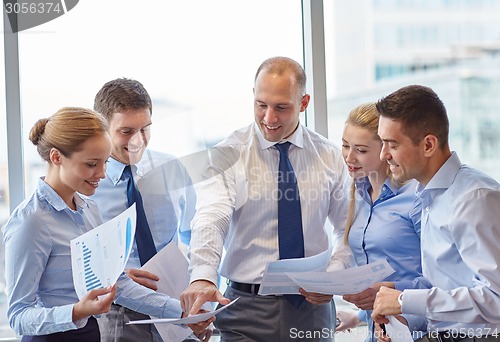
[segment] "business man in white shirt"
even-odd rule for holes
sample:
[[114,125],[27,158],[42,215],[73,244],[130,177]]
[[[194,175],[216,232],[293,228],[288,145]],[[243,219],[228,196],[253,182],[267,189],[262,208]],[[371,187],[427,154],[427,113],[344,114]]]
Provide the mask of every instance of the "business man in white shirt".
[[[306,110],[311,96],[306,93],[306,77],[303,68],[294,60],[283,57],[273,57],[263,62],[256,73],[254,89],[254,106],[255,122],[235,132],[215,147],[207,172],[208,178],[199,184],[197,211],[192,224],[192,236],[189,254],[190,259],[191,283],[181,296],[184,311],[196,312],[205,301],[218,301],[222,305],[239,296],[239,302],[217,315],[215,323],[221,334],[222,341],[288,341],[307,337],[309,341],[332,341],[335,329],[335,309],[332,296],[302,292],[305,297],[261,296],[257,294],[267,263],[290,257],[282,242],[287,238],[289,247],[299,240],[301,252],[292,257],[305,257],[315,255],[328,249],[332,233],[326,221],[330,220],[340,237],[343,233],[347,213],[349,180],[340,149],[320,135],[300,124],[298,114]],[[350,263],[350,253],[343,243],[332,257],[329,269],[344,268]],[[221,266],[221,275],[230,280],[224,297],[217,289],[218,272],[224,246],[227,251]],[[290,239],[280,226],[299,226],[299,235]],[[287,211],[292,205],[299,209]]]

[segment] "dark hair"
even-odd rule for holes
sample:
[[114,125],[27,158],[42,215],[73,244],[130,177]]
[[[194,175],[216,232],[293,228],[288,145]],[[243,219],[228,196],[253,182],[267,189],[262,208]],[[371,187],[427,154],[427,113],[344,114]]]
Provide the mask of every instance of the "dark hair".
[[69,158],[72,154],[81,150],[81,146],[89,139],[99,134],[105,134],[108,130],[108,124],[105,118],[100,114],[89,109],[76,107],[66,107],[59,110],[54,114],[48,118],[39,119],[34,125],[31,130],[29,136],[30,141],[36,146],[39,154],[43,160],[50,162],[50,149],[55,148],[61,152],[65,157]]
[[449,122],[444,105],[437,95],[431,88],[419,85],[410,85],[399,89],[378,101],[376,107],[380,115],[402,123],[403,133],[409,137],[416,146],[426,135],[431,134],[437,137],[441,149],[448,146]]
[[109,122],[112,118],[113,114],[122,111],[132,109],[139,109],[148,108],[152,115],[152,102],[148,93],[142,84],[136,80],[124,78],[119,78],[108,82],[102,87],[96,95],[94,101],[94,110],[100,113],[106,117]]
[[266,59],[259,67],[256,72],[254,81],[256,81],[260,73],[265,70],[267,72],[272,74],[276,74],[280,75],[288,71],[292,71],[294,73],[297,83],[299,91],[299,95],[305,95],[306,89],[306,84],[307,80],[305,72],[303,68],[299,63],[292,59],[287,57],[282,57],[278,56]]

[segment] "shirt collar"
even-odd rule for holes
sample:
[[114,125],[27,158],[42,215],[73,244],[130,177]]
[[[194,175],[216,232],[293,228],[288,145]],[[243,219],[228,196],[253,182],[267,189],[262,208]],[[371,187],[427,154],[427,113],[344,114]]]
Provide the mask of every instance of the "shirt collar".
[[[38,181],[38,188],[40,193],[55,210],[60,211],[64,210],[69,207],[67,205],[64,201],[51,186],[44,181],[45,177],[40,177]],[[87,208],[88,204],[85,199],[81,197],[78,193],[75,192],[74,197],[74,201],[77,208]]]
[[453,181],[462,164],[456,152],[452,152],[452,154],[440,168],[425,187],[419,183],[417,190],[419,193],[425,190],[432,189],[444,189],[449,188]]
[[395,195],[398,193],[401,187],[401,185],[399,184],[391,178],[389,177],[388,176],[384,183],[384,186]]
[[111,157],[110,157],[106,166],[106,173],[110,180],[112,181],[113,185],[115,185],[121,180],[124,169],[127,165],[122,163]]
[[[278,142],[278,143],[282,143],[288,141],[299,148],[303,148],[304,143],[303,132],[303,128],[300,122],[295,132],[291,136],[284,140]],[[262,150],[267,149],[275,145],[277,142],[271,142],[265,139],[257,123],[254,123],[254,129],[259,142],[260,146]]]
[[371,184],[369,181],[368,177],[364,177],[360,178],[354,179],[354,182],[357,190],[358,189],[362,190],[365,192],[366,192],[371,188]]
[[[381,194],[380,192],[379,198],[382,200],[393,197],[399,192],[400,186],[389,177],[387,177],[381,189]],[[368,196],[369,191],[372,187],[369,181],[368,177],[365,177],[354,180],[356,189],[361,190],[364,197],[366,197],[365,200],[371,199],[369,195]]]

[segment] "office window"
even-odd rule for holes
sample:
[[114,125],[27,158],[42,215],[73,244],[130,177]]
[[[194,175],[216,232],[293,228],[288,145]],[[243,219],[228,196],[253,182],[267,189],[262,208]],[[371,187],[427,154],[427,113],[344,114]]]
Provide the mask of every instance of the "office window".
[[[68,13],[48,23],[20,33],[19,37],[24,133],[25,137],[37,119],[50,115],[63,106],[75,106],[92,107],[95,94],[106,81],[120,77],[134,78],[143,83],[153,99],[153,121],[151,147],[181,156],[210,147],[234,130],[250,123],[253,119],[252,91],[254,74],[262,60],[275,55],[285,55],[302,62],[301,1],[280,0],[276,1],[254,0],[245,2],[228,0],[206,1],[177,1],[88,0],[80,2]],[[31,193],[36,185],[36,178],[45,171],[34,148],[26,137],[24,146],[27,185],[26,192]]]
[[[372,0],[361,3],[344,1],[328,3],[328,10],[325,6],[325,22],[330,23],[325,32],[327,65],[329,138],[339,144],[345,119],[352,108],[361,103],[376,100],[405,85],[420,84],[432,87],[444,102],[450,119],[450,144],[452,149],[457,151],[462,161],[482,170],[500,180],[500,161],[497,157],[500,141],[499,128],[497,124],[500,105],[497,94],[500,90],[500,23],[497,19],[500,15],[500,3],[493,1],[412,1]],[[358,17],[355,23],[336,19]]]
[[[213,145],[238,128],[253,122],[253,80],[256,69],[264,59],[277,55],[287,56],[302,62],[302,44],[301,0],[205,1],[179,1],[85,0],[63,15],[45,24],[19,32],[19,45],[26,194],[31,194],[36,187],[38,177],[45,174],[45,166],[28,138],[29,130],[38,119],[49,116],[64,106],[92,107],[95,94],[105,82],[115,78],[124,77],[136,79],[143,83],[153,99],[152,148],[182,157]],[[1,120],[0,126],[0,180],[0,217],[2,224],[9,216],[5,120]],[[0,337],[14,336],[7,323],[3,281],[3,262],[0,271]],[[5,108],[4,96],[0,96],[1,105]],[[0,60],[3,65],[3,43]],[[4,94],[3,81],[0,90]]]

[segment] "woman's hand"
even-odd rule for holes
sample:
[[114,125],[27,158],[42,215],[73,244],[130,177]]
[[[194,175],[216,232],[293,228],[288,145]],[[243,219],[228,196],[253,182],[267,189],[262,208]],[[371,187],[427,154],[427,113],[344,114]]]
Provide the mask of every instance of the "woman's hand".
[[108,312],[116,296],[116,284],[111,287],[91,290],[85,294],[85,296],[78,302],[74,305],[73,309],[72,318],[73,322],[77,321],[90,316]]

